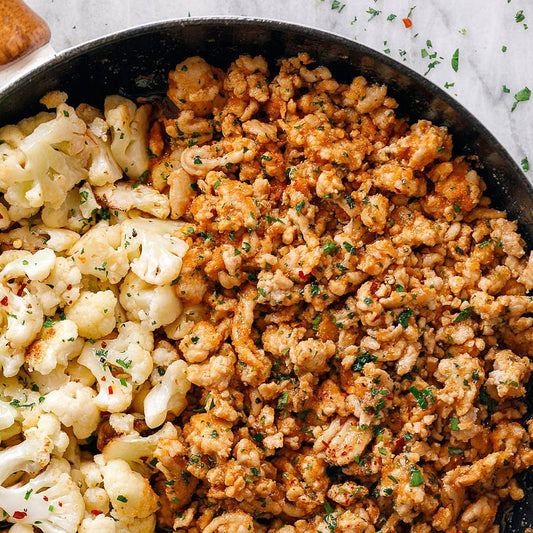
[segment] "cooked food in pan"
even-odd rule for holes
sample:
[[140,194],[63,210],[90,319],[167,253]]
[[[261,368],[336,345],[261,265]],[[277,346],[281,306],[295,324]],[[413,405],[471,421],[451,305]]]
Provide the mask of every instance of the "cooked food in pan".
[[11,532],[152,532],[157,528],[183,532],[327,533],[332,532],[491,532],[500,501],[524,496],[513,475],[533,465],[530,428],[522,422],[533,341],[533,261],[513,221],[491,206],[475,162],[452,152],[452,139],[445,127],[400,118],[386,88],[357,76],[349,85],[336,82],[329,70],[302,54],[280,61],[272,73],[263,57],[239,56],[225,72],[194,56],[179,63],[169,75],[168,101],[133,101],[123,96],[108,95],[101,110],[85,104],[69,106],[66,93],[51,92],[41,100],[49,110],[0,130],[0,305],[0,507]]

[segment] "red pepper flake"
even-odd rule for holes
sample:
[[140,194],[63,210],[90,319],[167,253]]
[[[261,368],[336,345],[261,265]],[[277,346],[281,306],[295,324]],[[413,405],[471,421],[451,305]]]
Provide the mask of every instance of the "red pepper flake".
[[17,511],[13,514],[13,518],[17,520],[19,520],[24,519],[27,515],[27,513],[23,511]]
[[49,500],[47,496],[43,496],[43,500],[46,501],[48,501]]
[[101,381],[105,382],[106,381],[106,377],[104,375],[101,379]]
[[103,511],[95,510],[91,510],[90,513],[95,516],[97,516],[104,513],[101,512]]
[[110,386],[108,386],[108,392],[111,396],[113,393],[113,388],[110,384]]
[[4,306],[7,306],[8,304],[8,298],[9,297],[5,296],[0,300],[0,304]]
[[62,507],[63,505],[61,501],[58,502],[59,507]]
[[327,448],[329,448],[329,443],[324,440],[321,441],[323,445]]
[[21,297],[23,293],[26,286],[23,284],[21,284],[21,285],[17,291],[17,296]]
[[410,28],[412,26],[412,22],[411,19],[407,18],[403,18],[405,19],[402,19],[404,24],[406,28]]
[[370,289],[370,293],[374,296],[377,289],[379,286],[377,282],[373,281],[371,284]]
[[403,436],[397,439],[395,443],[395,448],[398,449],[402,449],[405,445],[405,441],[403,437]]
[[298,270],[298,274],[301,280],[306,281],[307,281],[308,276],[305,274],[304,273],[304,272],[300,270],[299,272]]
[[67,290],[71,290],[72,289],[72,285],[70,284],[68,285],[67,286]]

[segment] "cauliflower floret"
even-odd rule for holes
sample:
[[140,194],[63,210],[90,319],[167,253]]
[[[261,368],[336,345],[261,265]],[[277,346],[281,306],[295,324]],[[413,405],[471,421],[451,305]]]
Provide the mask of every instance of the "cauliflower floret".
[[23,485],[17,485],[8,488],[0,487],[0,506],[9,516],[8,521],[13,523],[28,524],[36,525],[44,533],[76,533],[79,524],[83,516],[84,504],[79,488],[70,476],[70,465],[65,459],[53,459],[45,471]]
[[[67,228],[72,231],[81,232],[88,227],[91,222],[91,215],[85,208],[83,213],[81,207],[85,207],[88,202],[84,199],[85,195],[89,200],[89,194],[85,188],[83,196],[81,194],[81,189],[75,188],[70,190],[61,204],[53,207],[49,206],[42,207],[41,215],[42,221],[47,227],[54,228]],[[101,207],[95,202],[93,209]]]
[[[36,424],[25,431],[25,440],[18,444],[7,448],[0,452],[0,487],[13,472],[24,471],[30,473],[35,473],[39,471],[49,463],[51,454],[55,453],[62,454],[68,446],[69,440],[66,434],[61,431],[60,423],[54,415],[48,414],[42,414],[37,420]],[[0,497],[0,508],[3,500]]]
[[43,312],[38,300],[26,289],[22,289],[20,296],[11,291],[8,287],[0,284],[0,326],[3,332],[0,338],[0,364],[6,377],[15,376],[24,360],[23,349],[33,341],[43,325]]
[[147,283],[141,279],[134,273],[130,272],[126,277],[120,288],[119,302],[126,311],[129,319],[139,321],[150,330],[154,330],[171,323],[178,317],[182,310],[181,302],[177,297],[173,289],[170,285],[160,286],[154,286]]
[[[122,517],[118,518],[114,516],[106,516],[102,514],[95,517],[93,516],[85,518],[82,522],[79,529],[79,533],[153,533],[156,525],[156,516],[153,514],[145,518],[139,519],[140,518]],[[26,533],[21,531],[20,533]]]
[[[102,410],[106,410],[112,413],[123,411],[131,404],[133,385],[140,385],[147,380],[153,368],[153,362],[150,354],[153,347],[153,338],[151,332],[139,324],[132,322],[127,322],[120,325],[118,338],[114,339],[92,343],[86,343],[80,356],[78,362],[89,369],[96,378],[98,384],[99,392],[95,400],[96,405]],[[115,371],[116,377],[112,371],[112,367]]]
[[65,309],[66,316],[76,324],[80,335],[86,338],[98,339],[107,336],[115,327],[115,310],[117,303],[117,299],[111,290],[94,292],[84,291],[80,294],[79,299]]
[[123,247],[127,249],[128,255],[131,260],[131,270],[144,281],[156,285],[168,285],[179,276],[182,266],[182,259],[189,248],[185,242],[174,235],[183,224],[178,222],[149,219],[135,217],[122,223],[122,233]]
[[121,182],[114,185],[108,185],[96,188],[95,193],[99,200],[111,208],[126,212],[135,209],[151,214],[158,218],[163,219],[167,218],[170,213],[170,203],[169,198],[166,194],[162,194],[153,188],[146,185],[141,184],[133,188],[131,184],[127,182]]
[[25,209],[37,208],[43,205],[59,206],[64,200],[68,191],[87,176],[87,170],[83,167],[87,164],[88,153],[86,142],[86,125],[76,114],[75,110],[65,104],[60,104],[57,108],[56,117],[38,125],[28,134],[22,134],[20,122],[18,135],[11,135],[14,125],[9,132],[4,127],[0,131],[0,140],[4,141],[0,149],[0,190],[9,204]]
[[115,160],[111,151],[110,143],[108,140],[108,125],[103,119],[96,117],[90,125],[87,134],[89,139],[90,161],[88,171],[88,180],[92,185],[99,186],[114,182],[122,177],[122,170]]
[[106,96],[104,104],[105,118],[111,129],[111,151],[116,161],[128,177],[136,179],[148,170],[149,159],[147,151],[148,122],[151,110],[150,105],[143,105],[138,108],[133,101],[117,95]]
[[5,281],[11,279],[25,276],[30,280],[42,281],[49,276],[54,266],[56,258],[55,253],[49,249],[43,249],[32,254],[28,254],[13,260],[6,264],[0,273],[0,280]]
[[25,355],[25,360],[29,370],[33,371],[35,370],[44,375],[50,374],[58,365],[66,366],[69,360],[80,353],[83,346],[83,341],[78,336],[78,328],[75,322],[68,320],[64,320],[55,323],[50,327],[44,328],[41,338],[33,342],[30,346]]
[[111,517],[103,515],[105,514],[100,514],[96,516],[92,515],[84,518],[80,525],[79,529],[79,533],[116,533],[115,520]]
[[69,230],[49,228],[42,225],[30,225],[28,221],[22,221],[19,227],[8,232],[4,232],[0,233],[0,244],[4,244],[12,246],[16,243],[21,243],[24,250],[35,251],[44,248],[49,248],[56,252],[62,252],[68,249],[80,238],[79,234]]
[[0,431],[10,428],[15,424],[15,420],[17,416],[17,410],[7,402],[0,400]]
[[84,439],[89,437],[96,429],[100,420],[100,413],[94,401],[96,394],[93,389],[75,381],[71,381],[61,388],[57,390],[52,391],[46,395],[42,405],[43,410],[55,414],[64,426],[73,428],[73,432],[78,439]]
[[48,316],[54,315],[58,307],[64,307],[71,304],[79,298],[81,279],[81,273],[78,267],[73,261],[63,257],[57,257],[52,271],[48,277],[41,282],[33,281],[29,284],[30,291],[39,301],[43,309],[43,313]]
[[148,427],[153,428],[160,426],[164,423],[168,411],[172,411],[175,415],[179,415],[187,405],[186,397],[187,393],[191,387],[191,383],[186,378],[187,363],[182,360],[177,360],[170,365],[160,380],[150,391],[146,396],[144,400],[144,407],[145,419]]
[[74,246],[68,252],[73,258],[74,263],[77,265],[83,275],[92,275],[103,281],[107,281],[112,284],[118,283],[126,274],[129,268],[129,263],[127,253],[121,245],[120,225],[109,226],[105,221],[101,221],[92,228],[80,238]]
[[[110,461],[114,459],[122,459],[132,464],[136,469],[145,462],[149,462],[153,457],[157,447],[158,443],[161,439],[168,439],[172,440],[177,438],[177,431],[172,423],[166,422],[160,430],[146,437],[142,437],[137,431],[132,430],[125,434],[117,436],[109,441],[103,449],[102,453],[106,461]],[[110,423],[112,423],[113,414],[110,418]]]
[[140,474],[132,470],[126,461],[119,459],[109,461],[102,469],[104,487],[109,496],[112,505],[114,509],[119,517],[138,518],[146,518],[158,509],[158,498],[150,486],[150,482]]

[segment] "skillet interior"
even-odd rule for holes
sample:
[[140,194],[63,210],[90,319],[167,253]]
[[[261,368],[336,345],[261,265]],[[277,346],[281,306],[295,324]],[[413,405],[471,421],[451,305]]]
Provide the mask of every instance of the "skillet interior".
[[[533,249],[533,188],[517,165],[501,145],[478,120],[446,93],[426,79],[388,57],[355,42],[317,30],[280,22],[251,19],[210,18],[178,20],[152,24],[129,30],[71,49],[6,88],[0,95],[0,125],[11,123],[40,110],[38,99],[49,90],[60,89],[68,92],[70,105],[86,102],[102,108],[105,95],[118,92],[127,96],[149,96],[165,93],[167,72],[180,61],[191,55],[201,55],[210,63],[225,69],[240,53],[263,54],[273,67],[277,59],[305,51],[331,69],[337,80],[345,82],[360,74],[371,80],[388,84],[389,94],[399,101],[400,113],[413,119],[426,118],[439,125],[447,125],[454,136],[454,152],[475,155],[479,156],[480,172],[488,187],[488,194],[496,207],[507,210],[509,218],[518,220],[521,232],[529,247]],[[522,532],[527,527],[533,527],[533,472],[522,474],[522,485],[526,494],[524,499],[501,511],[502,532]],[[533,413],[530,393],[529,416]]]

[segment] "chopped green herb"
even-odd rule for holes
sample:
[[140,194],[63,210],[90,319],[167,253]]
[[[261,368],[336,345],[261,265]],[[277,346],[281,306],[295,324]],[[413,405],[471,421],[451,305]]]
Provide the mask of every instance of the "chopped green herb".
[[413,465],[410,469],[410,483],[409,483],[411,487],[416,487],[421,485],[425,482],[424,481],[422,474],[419,469],[415,466]]
[[401,312],[398,317],[398,321],[404,329],[408,327],[408,320],[413,314],[413,313],[412,309],[408,308],[407,308]]
[[323,247],[324,253],[333,255],[337,253],[338,249],[338,246],[332,241],[330,240],[329,239]]
[[511,109],[511,112],[515,110],[519,102],[529,101],[531,94],[531,90],[527,87],[523,87],[525,88],[521,90],[514,95],[515,103],[514,101],[513,105]]
[[473,306],[469,306],[465,308],[454,318],[453,322],[455,323],[468,319],[471,315],[473,310]]
[[357,372],[363,371],[364,366],[368,363],[377,361],[377,357],[365,351],[361,355],[357,356],[352,366],[352,371]]
[[459,65],[459,49],[456,49],[452,56],[451,63],[452,69],[456,72],[458,71]]

